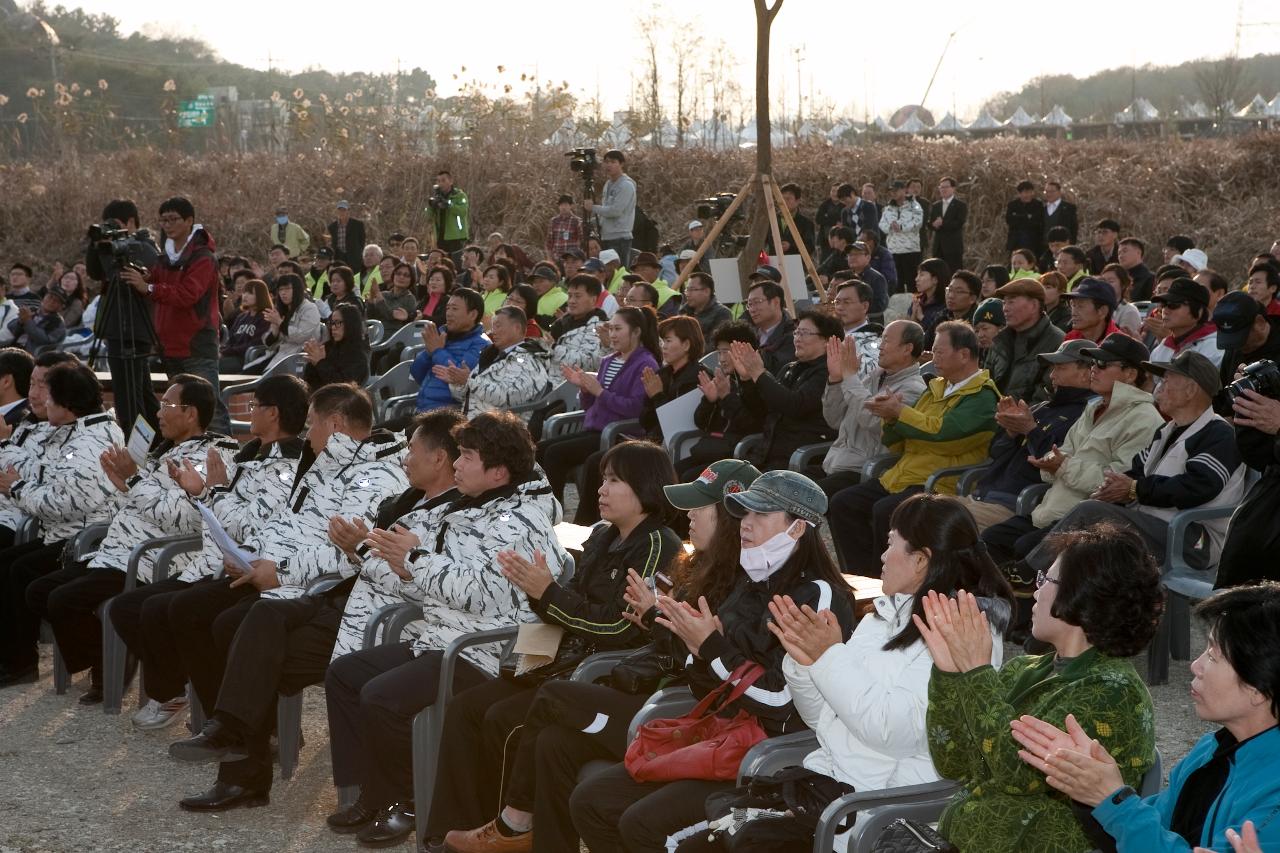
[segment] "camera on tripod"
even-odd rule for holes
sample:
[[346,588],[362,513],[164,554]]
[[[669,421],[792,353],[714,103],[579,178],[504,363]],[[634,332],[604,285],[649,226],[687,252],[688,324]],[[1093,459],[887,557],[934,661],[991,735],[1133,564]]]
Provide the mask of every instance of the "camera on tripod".
[[155,265],[159,258],[159,251],[148,229],[140,229],[132,234],[115,220],[90,225],[87,234],[89,240],[92,244],[102,246],[109,244],[111,256],[115,263],[117,269],[112,271],[103,270],[110,274],[127,267],[135,269],[145,274]]
[[[723,217],[736,198],[736,194],[729,192],[721,192],[695,202],[698,219],[718,219]],[[736,221],[743,216],[740,208],[729,220]]]
[[429,207],[442,212],[448,209],[450,193],[445,191],[440,185],[436,184],[432,188],[432,193],[427,202]]
[[594,175],[599,163],[597,156],[597,148],[576,148],[563,155],[569,158],[569,167],[572,172],[579,174],[583,182],[585,193],[588,197],[594,196]]

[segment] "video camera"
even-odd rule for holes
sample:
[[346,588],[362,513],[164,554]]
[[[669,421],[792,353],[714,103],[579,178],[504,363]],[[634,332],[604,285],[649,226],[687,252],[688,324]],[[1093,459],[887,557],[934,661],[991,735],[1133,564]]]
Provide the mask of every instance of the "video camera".
[[111,257],[116,265],[116,270],[103,270],[110,276],[126,267],[135,269],[145,274],[156,264],[160,256],[159,250],[149,230],[141,229],[131,234],[117,222],[113,220],[108,222],[89,225],[87,233],[90,243],[105,249],[108,243]]
[[[696,212],[699,219],[717,219],[722,218],[736,198],[736,194],[729,192],[720,192],[707,198],[696,201]],[[743,216],[740,207],[729,220],[734,222]]]
[[594,197],[594,174],[599,165],[599,161],[597,157],[597,148],[576,148],[563,155],[569,158],[569,167],[571,171],[581,176],[586,196]]
[[1243,368],[1243,376],[1225,387],[1224,391],[1228,401],[1232,404],[1247,391],[1251,390],[1269,399],[1280,399],[1280,368],[1273,360],[1265,359],[1251,363]]

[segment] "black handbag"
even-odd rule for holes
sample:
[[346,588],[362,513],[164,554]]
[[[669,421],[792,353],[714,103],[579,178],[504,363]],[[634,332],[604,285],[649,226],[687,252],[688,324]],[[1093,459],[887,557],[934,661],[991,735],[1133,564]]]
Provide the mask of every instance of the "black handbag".
[[541,666],[518,673],[517,671],[521,656],[512,648],[508,649],[500,661],[499,671],[502,678],[522,686],[535,687],[548,680],[568,678],[582,661],[594,653],[594,646],[579,635],[566,633],[561,639],[554,660]]
[[899,818],[888,825],[877,838],[872,849],[873,853],[959,853],[959,849],[926,823],[903,818]]

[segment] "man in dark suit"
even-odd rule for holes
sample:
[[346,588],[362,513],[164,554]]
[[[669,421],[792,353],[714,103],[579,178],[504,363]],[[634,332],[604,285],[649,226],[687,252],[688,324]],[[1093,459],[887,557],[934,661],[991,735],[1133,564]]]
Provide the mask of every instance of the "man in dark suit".
[[[814,258],[815,246],[814,238],[815,232],[814,222],[799,211],[799,207],[802,191],[798,184],[788,183],[780,187],[781,194],[797,228],[799,240],[790,231],[784,218],[779,214],[779,232],[781,236],[783,254],[799,254],[798,244],[803,243],[811,258]],[[773,255],[778,254],[772,243],[772,235],[767,241]]]
[[1078,244],[1078,213],[1076,205],[1064,199],[1062,195],[1061,183],[1055,180],[1050,180],[1045,183],[1044,194],[1045,198],[1044,237],[1043,243],[1047,243],[1049,230],[1055,227],[1062,227],[1067,229],[1069,236],[1069,244],[1074,245]]
[[967,215],[967,207],[965,202],[955,197],[956,181],[950,177],[943,177],[938,184],[940,199],[932,204],[929,215],[930,226],[933,230],[932,256],[943,259],[953,271],[963,268],[964,242],[963,232]]
[[333,250],[337,262],[359,272],[363,266],[363,250],[366,244],[366,236],[364,222],[350,217],[348,200],[340,200],[337,204],[337,219],[329,224],[330,246]]
[[13,428],[27,416],[29,409],[27,398],[31,378],[35,365],[33,357],[27,351],[14,347],[6,347],[0,350],[0,416],[7,428],[0,431],[6,439]]
[[1034,185],[1031,181],[1023,180],[1016,187],[1017,196],[1008,202],[1006,209],[1006,223],[1009,229],[1005,249],[1009,252],[1021,248],[1031,250],[1036,259],[1043,250],[1043,240],[1045,233],[1045,203],[1034,196]]

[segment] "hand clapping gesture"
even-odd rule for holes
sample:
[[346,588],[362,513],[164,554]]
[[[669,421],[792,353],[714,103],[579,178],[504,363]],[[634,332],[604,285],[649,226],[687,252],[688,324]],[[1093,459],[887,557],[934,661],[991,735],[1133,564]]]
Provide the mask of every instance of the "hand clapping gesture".
[[330,519],[328,527],[329,537],[348,557],[355,558],[358,547],[368,538],[370,531],[364,518],[354,517],[349,521],[339,516],[335,516]]
[[642,372],[641,378],[643,386],[647,396],[651,398],[655,397],[663,392],[663,383],[660,375],[650,367],[646,367]]
[[535,551],[533,561],[527,560],[515,552],[510,550],[498,552],[497,558],[503,576],[528,596],[532,600],[541,600],[546,591],[555,581],[545,557],[541,551]]
[[128,492],[127,480],[137,473],[138,467],[136,463],[124,447],[117,445],[104,451],[100,456],[100,463],[104,472],[120,492]]
[[443,347],[446,342],[445,335],[438,330],[434,322],[430,321],[426,321],[422,329],[421,336],[427,352],[433,353]]
[[422,544],[418,536],[400,524],[393,524],[389,530],[376,528],[369,532],[368,538],[373,555],[384,559],[396,574],[407,581],[413,575],[405,568],[404,563],[409,551]]
[[282,318],[278,310],[273,307],[263,311],[262,316],[269,324],[273,330],[278,330],[282,322]]
[[451,359],[447,366],[439,365],[433,367],[433,375],[437,378],[454,385],[461,385],[466,383],[470,375],[470,368],[464,364],[460,366],[456,365]]
[[942,671],[963,673],[990,663],[993,641],[985,614],[979,610],[975,596],[961,589],[954,600],[931,589],[922,600],[925,618],[916,615],[912,617],[930,652],[936,667]]
[[1104,482],[1091,495],[1092,499],[1104,501],[1110,503],[1121,504],[1128,503],[1133,479],[1124,474],[1109,469],[1104,472]]
[[206,487],[206,480],[192,464],[190,460],[186,459],[180,464],[171,459],[167,462],[169,477],[182,488],[190,497],[196,497],[203,493]]
[[633,569],[629,568],[627,574],[627,585],[623,595],[624,600],[628,606],[623,612],[622,616],[637,625],[643,627],[642,620],[646,613],[657,605],[657,597],[644,578]]
[[998,401],[995,417],[998,425],[1005,429],[1010,435],[1027,435],[1035,428],[1036,422],[1028,404],[1024,401],[1005,396]]
[[658,596],[657,603],[663,615],[656,618],[656,623],[670,630],[684,642],[691,653],[696,655],[700,647],[712,633],[723,630],[720,620],[712,613],[705,597],[699,597],[697,609],[688,603],[678,601],[668,596]]
[[896,421],[905,405],[903,398],[899,393],[886,391],[881,393],[864,403],[864,408],[868,411],[886,421]]
[[21,478],[18,472],[14,466],[8,466],[0,472],[0,494],[8,495],[13,484]]
[[815,613],[808,605],[797,607],[790,596],[774,596],[768,607],[774,619],[766,625],[779,640],[786,652],[801,666],[811,666],[830,648],[841,643],[843,639],[841,627],[833,612],[829,608]]
[[1067,458],[1055,444],[1051,448],[1050,452],[1043,457],[1028,456],[1028,462],[1034,467],[1040,470],[1055,474],[1065,462]]
[[740,378],[753,381],[759,378],[765,371],[764,362],[758,350],[747,343],[739,341],[734,341],[730,345],[734,367]]
[[303,344],[304,356],[309,363],[314,365],[319,363],[324,358],[325,352],[324,344],[316,340],[308,340]]

